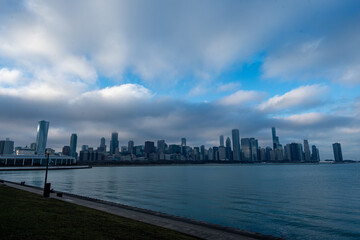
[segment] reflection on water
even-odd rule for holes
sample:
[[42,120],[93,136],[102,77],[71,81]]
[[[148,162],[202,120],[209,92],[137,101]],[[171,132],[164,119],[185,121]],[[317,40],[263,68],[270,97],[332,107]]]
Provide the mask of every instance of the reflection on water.
[[[360,164],[347,164],[339,165],[321,164],[319,165],[203,165],[116,167],[98,167],[90,169],[76,170],[64,170],[50,171],[48,178],[54,189],[93,197],[153,210],[258,232],[294,239],[360,239]],[[0,178],[17,182],[24,181],[28,184],[43,187],[44,171],[24,171],[22,172],[0,172]]]

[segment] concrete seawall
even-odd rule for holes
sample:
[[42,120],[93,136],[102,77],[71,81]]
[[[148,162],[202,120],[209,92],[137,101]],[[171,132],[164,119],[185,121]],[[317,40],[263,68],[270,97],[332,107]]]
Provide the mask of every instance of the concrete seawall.
[[[20,166],[16,167],[0,167],[0,171],[18,171],[35,170],[45,170],[46,168],[46,166]],[[60,170],[77,169],[85,169],[92,168],[91,166],[87,165],[75,165],[71,166],[49,166],[49,169],[47,170]]]
[[[205,239],[281,239],[275,237],[228,227],[210,223],[194,220],[149,210],[97,199],[64,192],[53,191],[51,198],[99,210],[116,215],[147,223],[158,226],[170,229]],[[0,180],[1,183],[11,187],[42,195],[44,189],[36,187],[3,180]],[[58,193],[62,193],[62,197],[58,196]]]

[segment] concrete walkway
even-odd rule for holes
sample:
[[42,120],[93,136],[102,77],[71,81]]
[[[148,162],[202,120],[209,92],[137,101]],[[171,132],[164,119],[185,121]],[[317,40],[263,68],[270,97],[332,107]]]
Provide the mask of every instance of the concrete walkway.
[[[240,230],[222,226],[188,219],[166,214],[119,204],[81,196],[67,193],[63,193],[63,197],[58,197],[55,190],[54,193],[51,193],[51,198],[95,209],[123,217],[170,229],[183,233],[205,239],[215,240],[222,239],[227,239],[231,240],[236,239],[246,240],[253,239],[280,239],[274,237]],[[4,185],[33,193],[42,195],[43,190],[40,188],[4,181],[3,182]]]

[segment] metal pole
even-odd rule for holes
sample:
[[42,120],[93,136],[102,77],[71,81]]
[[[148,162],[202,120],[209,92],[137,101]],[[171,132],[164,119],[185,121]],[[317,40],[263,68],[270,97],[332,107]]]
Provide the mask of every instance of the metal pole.
[[46,193],[47,177],[48,173],[49,159],[49,154],[51,153],[47,152],[46,153],[47,157],[45,158],[47,159],[46,164],[46,171],[45,175],[44,190],[44,194],[43,192],[44,197],[48,196],[48,194]]

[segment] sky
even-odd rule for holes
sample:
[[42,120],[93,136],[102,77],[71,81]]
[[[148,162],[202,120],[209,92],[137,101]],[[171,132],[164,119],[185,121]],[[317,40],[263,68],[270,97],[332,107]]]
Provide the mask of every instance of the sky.
[[95,147],[99,146],[101,137],[105,137],[109,146],[111,132],[118,131],[120,144],[125,146],[130,139],[134,140],[136,145],[141,145],[147,140],[165,139],[167,143],[180,143],[181,137],[186,137],[189,146],[199,146],[203,144],[207,147],[219,145],[219,135],[230,136],[233,128],[240,129],[240,137],[256,137],[262,147],[271,146],[271,127],[275,126],[281,143],[302,142],[304,138],[319,148],[321,159],[333,158],[332,143],[341,142],[344,159],[360,159],[360,1],[342,0],[292,1],[280,0],[266,1],[216,0],[198,1],[152,0],[56,1],[34,0],[22,1],[0,0],[0,140],[8,137],[15,142],[15,146],[28,146],[35,141],[38,120],[50,120],[50,126],[47,146],[59,150],[65,145],[69,145],[71,133],[77,133],[79,147],[84,144]]

